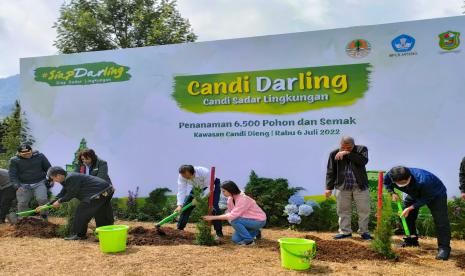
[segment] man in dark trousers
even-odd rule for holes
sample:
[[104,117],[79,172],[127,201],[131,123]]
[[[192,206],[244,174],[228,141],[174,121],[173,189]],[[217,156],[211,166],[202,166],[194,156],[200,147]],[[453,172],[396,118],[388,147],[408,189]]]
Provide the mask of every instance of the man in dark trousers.
[[451,233],[448,215],[447,200],[447,192],[446,188],[439,178],[427,171],[421,169],[399,166],[391,169],[384,177],[384,184],[386,188],[392,195],[393,202],[400,199],[394,192],[394,187],[407,195],[404,201],[404,209],[402,214],[406,219],[408,227],[412,236],[405,239],[403,246],[419,246],[417,233],[415,224],[417,219],[420,207],[427,205],[431,212],[436,228],[438,247],[438,253],[435,259],[442,260],[448,260],[451,249],[450,245]]
[[[182,207],[193,201],[193,191],[191,188],[190,194],[187,194],[189,186],[197,186],[201,188],[205,191],[209,189],[211,173],[209,169],[201,166],[183,165],[179,169],[178,183],[177,204],[176,212],[181,212]],[[217,177],[214,181],[213,200],[213,215],[220,215],[221,211],[219,207],[219,202],[221,194],[220,181]],[[177,226],[178,230],[183,230],[186,226],[190,215],[195,206],[193,206],[181,213]],[[215,236],[215,240],[220,240],[223,238],[222,225],[221,221],[214,221],[213,223],[216,234]]]
[[[39,206],[48,202],[46,175],[47,171],[51,166],[45,155],[37,151],[33,151],[30,145],[24,145],[19,146],[17,155],[11,158],[10,162],[9,171],[10,182],[17,188],[16,195],[18,203],[18,211],[21,212],[29,209],[29,204],[34,194]],[[47,211],[43,211],[41,214],[43,219],[47,219]]]
[[370,212],[370,196],[368,188],[368,179],[365,166],[368,162],[368,151],[367,147],[360,145],[355,145],[355,141],[352,137],[346,136],[341,139],[339,148],[331,152],[328,161],[326,179],[326,189],[325,193],[326,197],[331,196],[333,189],[336,189],[337,213],[339,217],[339,234],[335,235],[333,239],[342,239],[352,237],[351,217],[352,215],[352,201],[355,201],[357,212],[359,217],[358,224],[359,227],[358,232],[364,240],[372,240],[368,227]]
[[4,169],[0,169],[0,224],[3,224],[5,222],[5,218],[8,213],[14,199],[15,199],[15,195],[16,189],[14,185],[10,182],[8,171]]
[[[76,173],[67,173],[62,167],[51,167],[47,173],[47,178],[56,183],[62,184],[63,188],[52,203],[54,208],[58,208],[62,202],[66,202],[74,198],[80,199],[80,203],[76,210],[72,227],[72,235],[64,239],[66,240],[81,240],[86,239],[87,227],[91,219],[95,217],[96,227],[112,225],[114,222],[112,207],[110,202],[114,191],[111,185],[103,179],[93,176]],[[45,206],[40,206],[38,211]]]
[[462,199],[465,199],[465,157],[464,157],[461,163],[459,171],[459,187],[461,191],[461,195]]

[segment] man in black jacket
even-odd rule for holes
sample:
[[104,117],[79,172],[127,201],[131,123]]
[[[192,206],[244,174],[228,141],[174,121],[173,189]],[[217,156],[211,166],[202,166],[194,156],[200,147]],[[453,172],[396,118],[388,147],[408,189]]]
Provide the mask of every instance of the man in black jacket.
[[461,195],[464,200],[465,198],[465,156],[462,161],[460,166],[459,177],[459,183],[460,183],[459,187],[461,191]]
[[[67,173],[62,167],[51,167],[48,171],[47,178],[55,183],[59,183],[64,187],[52,203],[54,208],[58,208],[62,202],[66,202],[74,198],[80,199],[80,203],[76,210],[72,227],[72,235],[64,240],[79,240],[86,239],[87,227],[91,219],[95,217],[96,227],[111,225],[114,223],[112,208],[110,203],[113,193],[113,187],[109,183],[102,179],[97,177],[78,173]],[[41,206],[37,209],[39,210],[45,206]]]
[[328,161],[327,168],[325,197],[331,196],[333,189],[336,189],[337,211],[339,218],[339,233],[333,239],[340,239],[352,237],[351,219],[352,211],[352,199],[355,201],[359,218],[359,232],[363,240],[370,240],[371,236],[369,233],[368,226],[370,211],[370,195],[368,189],[368,179],[365,166],[368,162],[368,151],[367,147],[360,145],[355,145],[355,140],[351,137],[346,136],[341,139],[340,148],[331,152]]
[[[9,173],[10,181],[17,190],[16,195],[18,203],[18,211],[24,211],[29,209],[29,204],[34,194],[39,206],[48,202],[47,188],[46,175],[47,171],[51,166],[49,161],[42,153],[32,150],[31,146],[27,145],[21,145],[18,149],[18,153],[10,161]],[[47,212],[45,211],[40,213],[45,220],[47,217]]]

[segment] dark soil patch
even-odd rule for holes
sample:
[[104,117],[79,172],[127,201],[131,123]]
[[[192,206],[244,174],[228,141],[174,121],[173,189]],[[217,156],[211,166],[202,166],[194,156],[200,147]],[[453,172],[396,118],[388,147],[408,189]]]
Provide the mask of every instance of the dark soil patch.
[[458,255],[455,257],[456,261],[456,266],[462,269],[465,269],[465,254],[460,254],[462,255]]
[[58,225],[43,220],[38,218],[30,217],[20,219],[13,227],[10,231],[11,231],[10,235],[14,237],[30,237],[47,238],[51,238],[60,237],[57,233]]
[[129,230],[128,234],[128,238],[127,245],[172,245],[189,244],[193,244],[195,239],[195,235],[189,232],[176,230],[168,227],[162,229],[166,235],[163,236],[158,234],[156,229],[149,229],[139,226]]
[[[351,241],[329,240],[325,240],[312,235],[308,235],[304,238],[316,241],[317,247],[317,253],[315,258],[316,260],[343,263],[347,263],[354,260],[389,260],[383,255],[373,251],[367,246]],[[404,251],[396,251],[400,256],[392,261],[403,261],[408,258],[415,258],[416,256],[408,252]]]

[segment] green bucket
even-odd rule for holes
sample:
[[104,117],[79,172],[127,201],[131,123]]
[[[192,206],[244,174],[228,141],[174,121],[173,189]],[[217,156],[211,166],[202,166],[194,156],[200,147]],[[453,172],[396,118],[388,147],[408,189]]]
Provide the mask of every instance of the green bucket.
[[107,225],[109,226],[104,226],[96,228],[95,233],[99,240],[100,248],[102,252],[107,253],[111,253],[122,252],[126,250],[127,234],[129,226],[125,225]]
[[296,270],[305,270],[310,268],[311,260],[315,257],[316,253],[316,245],[315,241],[306,239],[294,238],[281,238],[277,241],[280,243],[281,263],[282,267],[289,269]]

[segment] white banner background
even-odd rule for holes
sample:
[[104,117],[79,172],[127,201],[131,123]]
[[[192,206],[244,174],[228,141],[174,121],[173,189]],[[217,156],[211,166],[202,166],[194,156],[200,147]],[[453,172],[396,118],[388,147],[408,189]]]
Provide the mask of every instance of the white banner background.
[[[63,166],[71,162],[80,140],[84,137],[101,158],[108,161],[111,177],[117,189],[117,196],[126,196],[128,191],[140,187],[142,196],[157,187],[170,187],[175,193],[178,167],[183,163],[217,167],[217,176],[223,180],[230,179],[244,187],[253,168],[261,176],[287,178],[291,185],[305,187],[305,194],[321,194],[324,189],[326,165],[329,152],[337,147],[341,135],[307,136],[209,138],[193,138],[193,132],[206,130],[179,129],[178,122],[214,122],[252,120],[287,120],[355,117],[357,125],[337,126],[343,134],[354,136],[357,143],[366,145],[369,149],[368,169],[386,169],[399,164],[427,169],[441,178],[447,187],[449,196],[458,195],[458,168],[465,151],[465,80],[463,71],[465,67],[464,45],[460,45],[455,51],[445,51],[440,48],[438,35],[446,31],[465,32],[465,17],[447,18],[381,25],[197,43],[21,59],[21,102],[27,114],[33,134],[37,141],[35,148],[45,153],[53,164]],[[174,76],[337,65],[369,62],[372,66],[370,86],[363,99],[350,106],[329,108],[289,115],[255,115],[243,113],[216,113],[196,114],[179,109],[172,97]],[[107,61],[130,67],[130,81],[93,85],[52,87],[45,83],[34,81],[34,70],[39,67],[69,65]],[[415,38],[414,56],[392,57],[391,41],[400,34],[406,34]],[[372,52],[364,58],[355,59],[346,55],[345,46],[357,37],[371,42]],[[296,130],[300,127],[256,128],[260,131],[283,129]],[[318,126],[323,129],[332,127]]]

